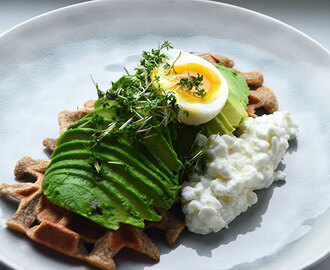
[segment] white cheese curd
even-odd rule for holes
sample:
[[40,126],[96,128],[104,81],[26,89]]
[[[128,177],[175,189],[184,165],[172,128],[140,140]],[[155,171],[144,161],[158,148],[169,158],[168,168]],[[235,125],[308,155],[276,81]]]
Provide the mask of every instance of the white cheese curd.
[[212,135],[208,138],[202,135],[197,135],[198,144],[207,148],[206,159],[206,169],[201,173],[196,172],[191,175],[188,182],[183,183],[182,194],[182,206],[188,228],[192,232],[200,234],[207,234],[213,232],[217,232],[228,225],[238,215],[257,202],[257,197],[253,190],[268,188],[275,180],[285,180],[285,173],[276,169],[284,155],[289,145],[288,140],[295,138],[298,133],[298,125],[292,118],[289,112],[284,111],[255,118],[247,118],[244,123],[239,129],[240,136],[228,135]]

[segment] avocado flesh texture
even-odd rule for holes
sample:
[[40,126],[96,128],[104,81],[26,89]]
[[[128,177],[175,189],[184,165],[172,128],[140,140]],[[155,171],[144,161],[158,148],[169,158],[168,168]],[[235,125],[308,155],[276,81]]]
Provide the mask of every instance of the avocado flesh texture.
[[152,207],[154,201],[149,194],[149,196],[145,195],[140,196],[137,194],[141,193],[137,187],[136,187],[119,173],[115,172],[109,168],[103,168],[102,174],[108,181],[112,181],[113,185],[123,194],[125,198],[135,205],[138,211],[144,219],[149,220],[155,220],[160,221],[162,217],[158,215]]
[[160,128],[155,128],[154,133],[151,134],[151,135],[144,139],[144,144],[148,149],[154,157],[159,157],[161,161],[162,161],[173,171],[178,172],[182,166],[182,165],[181,161],[177,158],[177,155],[173,149],[173,147],[168,143],[166,139],[161,133]]
[[136,153],[138,153],[142,155],[146,160],[155,166],[155,168],[163,174],[165,175],[172,180],[174,179],[175,173],[167,167],[161,159],[157,156],[155,156],[150,152],[149,151],[145,145],[145,144],[141,143],[143,144],[135,145],[136,151]]
[[[46,171],[43,183],[43,192],[51,202],[92,220],[102,226],[114,230],[119,228],[120,223],[124,223],[138,227],[144,227],[144,220],[158,222],[162,218],[155,212],[154,207],[169,209],[173,203],[179,188],[178,183],[178,174],[182,164],[173,150],[172,141],[169,130],[155,127],[153,131],[155,135],[141,143],[134,143],[124,136],[118,136],[106,135],[100,143],[93,145],[92,138],[97,132],[96,127],[92,120],[96,113],[101,119],[101,126],[105,127],[112,123],[114,111],[108,108],[97,108],[96,110],[69,127],[67,131],[57,139],[57,148],[53,151],[52,159]],[[100,158],[101,170],[95,175],[93,156]],[[148,154],[146,155],[136,150],[141,148]],[[80,195],[88,190],[85,196]],[[71,192],[75,195],[70,197]],[[78,201],[83,198],[84,202]]]
[[[165,189],[164,184],[165,182],[160,183],[161,187],[156,184],[157,180],[147,177],[136,170],[131,168],[135,168],[126,164],[121,160],[113,156],[110,156],[103,153],[98,152],[104,159],[106,161],[103,165],[106,166],[110,166],[114,167],[119,171],[126,176],[128,182],[133,178],[132,182],[141,190],[145,190],[155,201],[155,206],[160,206],[165,205],[168,209],[168,203],[166,200],[162,200],[165,194],[164,191]],[[69,160],[85,160],[89,158],[91,154],[90,150],[83,149],[85,150],[73,150],[62,153],[53,158],[49,166],[51,171],[52,166],[50,165],[59,163],[60,161]],[[124,165],[114,164],[112,165],[106,162],[112,162],[119,163]],[[48,169],[46,171],[45,177],[47,177]]]
[[[151,170],[150,170],[137,160],[132,159],[132,158],[123,151],[121,153],[117,150],[110,146],[104,145],[99,147],[101,148],[95,147],[95,151],[98,151],[103,158],[104,156],[104,160],[109,160],[110,162],[113,157],[114,157],[121,161],[126,165],[131,167],[135,169],[138,173],[142,175],[147,179],[153,180],[152,182],[157,184],[157,186],[161,188],[164,192],[169,194],[167,195],[171,195],[170,190],[170,188],[167,182],[156,174]],[[115,155],[111,157],[110,153],[112,153]],[[115,153],[114,153],[116,150],[117,153]]]
[[208,126],[209,130],[204,131],[208,136],[214,134],[220,133],[221,134],[227,134],[232,133],[235,129],[231,124],[226,116],[221,112],[220,112],[217,117],[216,117],[207,123],[207,128]]
[[[157,155],[157,152],[150,147],[150,151],[157,156],[156,160],[150,152],[146,151],[142,145],[132,144],[127,139],[123,138],[116,138],[115,144],[119,144],[128,152],[134,157],[144,163],[146,167],[152,168],[155,172],[163,177],[172,179],[175,173],[169,168],[164,163]],[[62,152],[61,147],[63,147],[66,142],[86,141],[86,145],[89,144],[92,137],[95,132],[93,129],[86,127],[87,128],[75,129],[70,129],[65,132],[62,136],[57,139],[57,143],[58,147],[54,150],[52,157],[56,156],[58,152]],[[114,144],[114,140],[109,134],[103,138],[104,143]]]
[[229,95],[226,104],[222,110],[221,112],[222,112],[227,119],[230,124],[235,128],[241,126],[248,115],[247,114],[246,108],[239,100],[235,98],[231,95]]
[[[170,170],[162,163],[148,160],[145,156],[138,151],[125,139],[119,137],[114,144],[112,139],[105,138],[102,145],[106,146],[108,144],[112,143],[112,147],[117,146],[119,148],[117,150],[121,151],[125,155],[130,155],[126,158],[130,159],[134,159],[139,162],[139,163],[142,168],[142,170],[146,170],[150,173],[155,175],[161,177],[171,183],[174,176],[173,172]],[[52,158],[54,158],[60,153],[70,150],[82,149],[87,147],[91,144],[89,140],[82,140],[79,138],[91,138],[91,136],[89,137],[81,130],[76,130],[73,132],[77,132],[76,136],[77,140],[68,141],[66,140],[62,140],[62,144],[54,150]],[[68,132],[70,138],[72,137],[71,135],[72,131]],[[161,171],[162,167],[166,170]]]
[[244,121],[248,115],[246,111],[248,102],[249,89],[243,76],[237,73],[232,69],[219,64],[214,64],[225,78],[228,84],[229,91],[227,100],[224,106],[218,115],[213,119],[203,125],[202,130],[204,134],[208,136],[212,134],[216,134],[219,133],[220,135],[232,133],[236,128],[243,124]]
[[[134,209],[135,207],[124,198],[117,190],[115,193],[109,182],[102,181],[97,184],[91,185],[87,183],[91,183],[91,179],[85,178],[83,174],[75,173],[71,171],[69,176],[66,172],[54,172],[48,176],[54,178],[61,177],[61,183],[62,184],[48,187],[45,195],[49,198],[54,199],[55,203],[63,204],[67,209],[75,212],[77,208],[82,210],[80,214],[88,218],[90,218],[97,214],[97,220],[101,220],[110,216],[115,216],[118,221],[122,220],[126,220],[127,224],[134,225],[134,226],[143,227],[144,223],[142,217]],[[80,197],[82,193],[88,192],[92,193],[92,199],[89,200],[90,205],[86,207],[86,202],[82,203],[79,197],[74,196],[77,192]],[[71,192],[66,196],[67,193],[63,193],[63,189],[71,186]],[[117,223],[116,228],[120,227]],[[86,199],[83,195],[82,199]],[[130,211],[130,215],[128,215],[128,211]],[[103,215],[99,215],[101,211]],[[70,193],[73,195],[70,198]],[[107,219],[103,220],[107,222]]]
[[[169,188],[159,175],[152,170],[145,166],[140,160],[136,159],[128,152],[124,151],[118,147],[105,144],[101,143],[94,148],[94,152],[97,153],[103,157],[105,161],[112,162],[120,162],[125,165],[133,167],[141,174],[143,174],[146,178],[151,179],[158,180],[160,186],[162,186],[166,192]],[[66,143],[60,146],[58,149],[65,151],[65,155],[68,155],[70,153],[74,154],[77,152],[73,151],[78,149],[77,155],[83,153],[87,154],[89,150],[80,151],[80,149],[87,145],[88,141],[71,141],[73,142]],[[61,154],[56,154],[59,152],[55,152],[52,157],[56,161],[61,158]]]
[[[137,189],[119,174],[109,168],[105,168],[102,172],[105,178],[111,179],[112,182],[129,201],[134,204],[144,219],[160,219],[160,215],[159,217],[154,210],[150,211],[149,209],[153,199],[149,199],[146,195],[141,197],[137,195],[139,193],[138,189]],[[91,165],[83,160],[64,160],[59,162],[58,162],[53,166],[47,170],[47,175],[54,171],[57,173],[59,169],[72,170],[79,169],[84,171],[88,173],[91,169]],[[88,177],[93,177],[93,175],[92,175]]]
[[171,181],[175,175],[164,163],[156,162],[155,161],[150,159],[150,155],[145,156],[139,148],[139,144],[131,145],[130,145],[128,141],[122,138],[119,140],[123,149],[132,153],[132,157],[136,158],[146,166],[153,170],[154,172],[163,178],[169,181]]
[[103,223],[104,219],[108,220],[109,227],[118,227],[118,217],[112,205],[112,203],[107,197],[103,198],[103,196],[98,194],[92,186],[88,186],[89,180],[84,184],[79,184],[79,178],[76,176],[72,176],[65,174],[57,174],[52,176],[53,181],[49,181],[47,189],[43,190],[44,194],[55,204],[63,207],[74,212],[78,211],[75,209],[84,209],[80,214],[85,217],[91,219],[97,223]]

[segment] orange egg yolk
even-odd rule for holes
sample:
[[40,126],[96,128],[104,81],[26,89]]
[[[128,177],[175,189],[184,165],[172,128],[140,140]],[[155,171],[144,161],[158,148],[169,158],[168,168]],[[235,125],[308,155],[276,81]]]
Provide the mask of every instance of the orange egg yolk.
[[188,91],[183,88],[176,85],[175,90],[176,94],[180,96],[181,100],[186,102],[193,103],[210,103],[214,101],[218,96],[219,92],[218,91],[221,85],[221,80],[216,72],[200,64],[194,63],[188,63],[183,65],[175,65],[172,70],[173,74],[178,75],[178,78],[193,76],[197,77],[199,73],[199,75],[203,75],[203,80],[201,81],[202,85],[199,86],[199,89],[203,89],[206,93],[204,97],[196,94],[196,89],[193,88],[191,91]]

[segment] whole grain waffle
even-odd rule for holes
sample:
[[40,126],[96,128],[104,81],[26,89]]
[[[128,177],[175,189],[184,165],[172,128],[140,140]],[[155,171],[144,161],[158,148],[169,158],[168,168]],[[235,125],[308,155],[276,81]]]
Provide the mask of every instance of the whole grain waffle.
[[53,204],[43,195],[41,186],[45,170],[50,160],[44,160],[40,159],[36,160],[28,157],[23,157],[16,165],[14,173],[16,177],[23,178],[28,175],[34,176],[36,179],[35,183],[29,182],[10,185],[6,184],[0,184],[0,194],[7,195],[20,200],[19,206],[16,212],[7,222],[7,226],[12,229],[23,233],[33,240],[64,254],[87,262],[101,269],[115,269],[115,264],[113,258],[122,248],[129,248],[146,255],[155,260],[159,260],[160,254],[158,249],[151,239],[147,235],[144,230],[151,227],[159,228],[165,232],[165,242],[172,245],[177,239],[185,227],[185,223],[181,220],[179,220],[169,211],[158,209],[157,211],[162,217],[162,221],[157,223],[150,222],[142,229],[122,224],[118,230],[114,231],[108,230],[85,218]]

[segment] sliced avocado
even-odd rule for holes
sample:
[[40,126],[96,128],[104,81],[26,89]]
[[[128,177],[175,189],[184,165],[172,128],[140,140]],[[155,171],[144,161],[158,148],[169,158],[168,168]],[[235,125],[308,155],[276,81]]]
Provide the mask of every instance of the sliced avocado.
[[111,108],[113,107],[108,107],[104,108],[102,107],[94,110],[88,114],[87,113],[86,118],[92,117],[96,114],[103,117],[108,120],[112,120],[112,118],[116,116],[115,109]]
[[102,144],[94,148],[94,152],[106,162],[110,163],[112,162],[125,164],[123,165],[133,168],[139,174],[149,180],[147,181],[155,184],[165,193],[171,196],[171,192],[169,189],[169,182],[165,181],[151,170],[150,170],[137,160],[132,158],[128,155],[125,154],[125,152],[121,151],[117,148]]
[[[89,186],[89,181],[83,181],[83,183],[77,181],[77,177],[66,174],[56,174],[52,176],[53,181],[49,181],[43,182],[43,187],[43,191],[49,200],[55,204],[77,213],[100,224],[109,229],[119,229],[119,222],[117,213],[114,208],[113,204],[109,197],[102,192],[100,192],[98,188]],[[49,186],[44,189],[46,182]]]
[[66,142],[65,142],[56,147],[54,151],[53,152],[51,157],[54,158],[58,155],[68,151],[76,150],[87,149],[90,147],[90,140],[84,140],[76,139],[78,140],[74,140]]
[[154,166],[168,177],[169,177],[171,180],[174,175],[174,172],[169,168],[166,165],[157,155],[152,154],[152,149],[149,151],[145,143],[138,143],[140,144],[135,144],[134,147],[136,148],[136,152],[138,152],[146,158],[150,163],[154,164]]
[[96,123],[99,127],[103,127],[104,129],[112,123],[113,123],[113,118],[114,118],[116,114],[114,109],[112,108],[99,108],[89,113],[84,117],[79,120],[75,123],[71,124],[68,128],[68,129],[79,128],[83,128],[81,127],[88,128],[92,128],[95,124]]
[[162,128],[162,133],[164,136],[169,145],[173,148],[172,139],[171,140],[171,135],[170,131],[168,127],[164,128]]
[[[179,171],[182,165],[173,148],[173,129],[154,127],[149,135],[141,142],[130,137],[123,131],[118,130],[107,132],[107,128],[111,126],[116,120],[116,112],[114,108],[103,107],[101,102],[95,104],[95,110],[87,115],[77,122],[69,126],[68,130],[57,139],[56,143],[57,147],[52,155],[52,159],[46,170],[42,187],[44,193],[51,202],[83,216],[107,228],[116,230],[121,222],[138,227],[144,227],[144,220],[156,222],[161,221],[161,216],[156,213],[155,207],[169,209],[173,204],[179,189],[178,182]],[[70,197],[71,192],[75,193]]]
[[236,72],[231,68],[226,67],[220,64],[214,64],[221,73],[225,78],[228,84],[229,88],[229,95],[233,95],[237,99],[244,104],[245,108],[249,101],[248,98],[249,92],[249,88],[243,76],[243,75],[240,74]]
[[230,124],[235,128],[239,127],[244,121],[245,120],[247,116],[247,112],[244,105],[239,101],[232,96],[230,95],[227,100],[226,104],[221,111],[227,119]]
[[[94,103],[94,107],[95,109],[102,108],[103,106],[103,102],[105,101],[104,98],[100,98]],[[116,101],[112,100],[107,100],[106,102],[111,106],[116,104]]]
[[59,169],[65,168],[69,169],[71,168],[75,169],[79,169],[87,171],[91,171],[93,166],[84,160],[62,160],[52,165],[51,167],[47,168],[45,175],[47,175],[53,171]]
[[[165,178],[165,179],[172,178],[174,174],[162,161],[149,158],[145,150],[141,149],[142,145],[132,145],[128,140],[123,137],[119,137],[114,140],[114,137],[109,134],[103,138],[103,142],[109,144],[118,144],[126,151],[131,155],[139,160],[144,163],[146,167],[148,167],[152,169],[158,174]],[[67,150],[79,149],[89,147],[91,138],[95,132],[92,128],[77,128],[76,129],[68,130],[61,136],[57,140],[57,147],[52,154],[52,158],[55,158],[58,154],[63,152]]]
[[118,217],[119,221],[120,222],[124,222],[129,225],[131,225],[142,228],[144,227],[144,221],[142,217],[133,204],[123,196],[119,190],[115,188],[111,182],[104,180],[97,183],[97,187],[104,192],[107,193],[108,197],[112,199],[113,207],[114,207]]
[[148,136],[146,136],[144,140],[144,144],[148,150],[151,154],[160,158],[172,171],[177,172],[181,169],[182,165],[180,161],[177,157],[177,155],[171,146],[166,140],[164,136],[160,132],[159,128],[155,128],[153,133]]
[[123,176],[126,180],[127,181],[134,185],[137,189],[141,191],[143,190],[143,194],[147,194],[148,196],[154,200],[154,206],[159,207],[168,208],[168,205],[171,200],[171,198],[167,197],[164,193],[161,188],[160,188],[155,184],[144,176],[134,170],[134,168],[125,165],[113,164],[112,164],[111,168],[109,164],[106,165],[119,174]]
[[207,131],[208,133],[207,134],[208,136],[214,134],[220,133],[221,134],[228,134],[234,131],[235,130],[226,117],[221,111],[215,118],[208,122],[205,126],[207,126],[209,130]]
[[94,133],[95,135],[95,130],[91,128],[79,128],[75,129],[70,129],[68,130],[59,137],[56,141],[56,143],[57,147],[67,142],[78,140],[91,140],[91,139]]
[[[136,170],[147,178],[152,180],[155,183],[162,189],[170,195],[172,195],[168,185],[172,183],[173,173],[171,179],[165,175],[158,171],[158,172],[153,170],[154,167],[150,162],[146,161],[144,163],[139,159],[135,158],[134,155],[133,148],[129,149],[131,151],[125,151],[128,149],[122,149],[123,145],[121,144],[118,146],[115,144],[112,145],[104,143],[100,143],[93,148],[94,153],[99,154],[99,156],[104,157],[105,162],[116,162],[124,164],[135,168]],[[77,159],[82,159],[87,158],[88,155],[91,155],[91,151],[83,148],[88,145],[88,141],[82,140],[76,140],[78,141],[73,141],[62,144],[55,150],[52,156],[53,160],[52,162],[55,162],[55,168],[59,163],[61,164],[60,160]],[[54,170],[53,165],[47,172]],[[83,151],[78,149],[84,149]],[[147,167],[150,166],[151,168]]]
[[91,157],[92,155],[91,151],[90,151],[86,149],[76,149],[78,150],[73,150],[60,153],[55,156],[51,161],[47,168],[46,173],[47,173],[48,168],[51,168],[53,164],[55,164],[60,161],[65,160],[84,160],[88,161]]
[[[90,182],[94,182],[95,178],[93,173],[89,171],[83,170],[82,169],[70,168],[70,175],[72,175],[76,176],[81,179],[83,178],[84,179]],[[47,177],[50,177],[55,174],[64,174],[68,173],[68,168],[59,168],[55,170],[47,173]]]
[[[53,178],[61,174],[62,178],[56,183],[60,185],[64,185],[69,181],[66,179],[72,179],[76,185],[87,187],[88,189],[92,189],[96,190],[95,187],[97,187],[108,195],[112,199],[112,203],[117,215],[119,222],[125,222],[125,223],[139,227],[143,227],[144,225],[142,217],[137,210],[134,203],[129,200],[114,187],[112,182],[106,180],[100,181],[95,181],[93,174],[89,172],[83,170],[63,168],[62,169],[58,169],[47,174],[47,177]],[[52,199],[52,195],[57,194],[54,190],[48,186],[47,189],[48,191],[47,196]],[[159,217],[155,212],[154,215],[147,216],[152,220],[159,220]],[[100,198],[100,194],[98,194],[98,198]]]
[[222,111],[221,111],[216,118],[217,118],[217,121],[221,122],[225,128],[226,129],[226,133],[230,133],[234,131],[235,129],[231,123],[229,117],[228,119]]
[[[152,207],[152,200],[145,196],[139,196],[139,191],[130,182],[123,178],[120,174],[116,173],[105,165],[102,169],[102,174],[104,177],[104,179],[110,182],[117,187],[127,200],[138,209],[144,219],[149,220],[158,221],[162,218],[156,214]],[[57,174],[64,174],[70,171],[70,175],[73,175],[87,180],[93,183],[94,175],[88,171],[90,171],[91,165],[83,160],[65,160],[58,162],[47,171],[47,177],[51,177]],[[79,180],[77,178],[77,183]],[[131,181],[134,183],[136,181]],[[93,185],[89,185],[90,187]]]
[[220,135],[227,134],[232,132],[243,123],[247,116],[247,112],[246,112],[248,101],[249,89],[247,84],[244,78],[241,74],[237,73],[232,69],[224,66],[220,64],[214,64],[225,78],[228,84],[229,91],[227,100],[224,106],[219,114],[215,118],[203,125],[202,129],[204,134],[208,136],[212,134],[220,133]]
[[120,191],[132,204],[134,204],[137,209],[141,214],[144,219],[149,220],[160,220],[161,218],[155,211],[152,206],[153,204],[153,199],[145,195],[139,195],[141,192],[133,185],[134,181],[127,181],[122,175],[107,167],[102,168],[102,174],[109,182],[113,183],[114,187]]
[[[150,162],[143,156],[135,157],[136,152],[133,147],[131,147],[127,144],[123,144],[124,139],[121,139],[121,144],[116,143],[111,145],[112,144],[101,143],[95,146],[93,150],[100,152],[104,154],[111,153],[111,155],[115,155],[115,158],[127,165],[133,166],[140,172],[145,175],[149,178],[155,178],[162,182],[166,179],[166,182],[171,182],[171,179],[161,172]],[[54,160],[58,155],[62,155],[64,153],[71,152],[74,150],[84,149],[88,151],[89,146],[90,142],[86,140],[76,140],[61,144],[60,146],[56,148],[52,156]],[[111,161],[115,161],[112,158]],[[67,159],[71,157],[66,157]],[[173,177],[173,174],[170,176]],[[168,189],[168,186],[165,188]]]
[[[145,188],[150,188],[157,192],[158,196],[163,197],[165,191],[169,193],[170,191],[166,190],[166,182],[159,182],[157,178],[155,182],[154,178],[147,177],[142,174],[135,169],[134,165],[129,165],[121,159],[112,154],[101,152],[96,152],[94,153],[104,160],[104,164],[113,164],[116,166],[121,165],[128,171],[132,172],[137,180],[141,181],[145,186]],[[80,159],[85,160],[89,160],[93,153],[89,150],[85,149],[83,150],[74,150],[68,151],[61,153],[54,157],[48,167],[51,168],[51,165],[60,162],[58,161],[71,160],[78,160]],[[157,185],[160,184],[160,186]]]
[[167,180],[172,179],[174,175],[174,173],[167,167],[163,164],[164,163],[160,164],[158,162],[150,160],[144,155],[142,150],[140,150],[139,145],[135,144],[134,145],[130,143],[127,139],[121,138],[117,138],[117,142],[121,147],[124,151],[128,152],[131,156],[143,163],[146,167],[151,169],[157,174],[161,177]]

